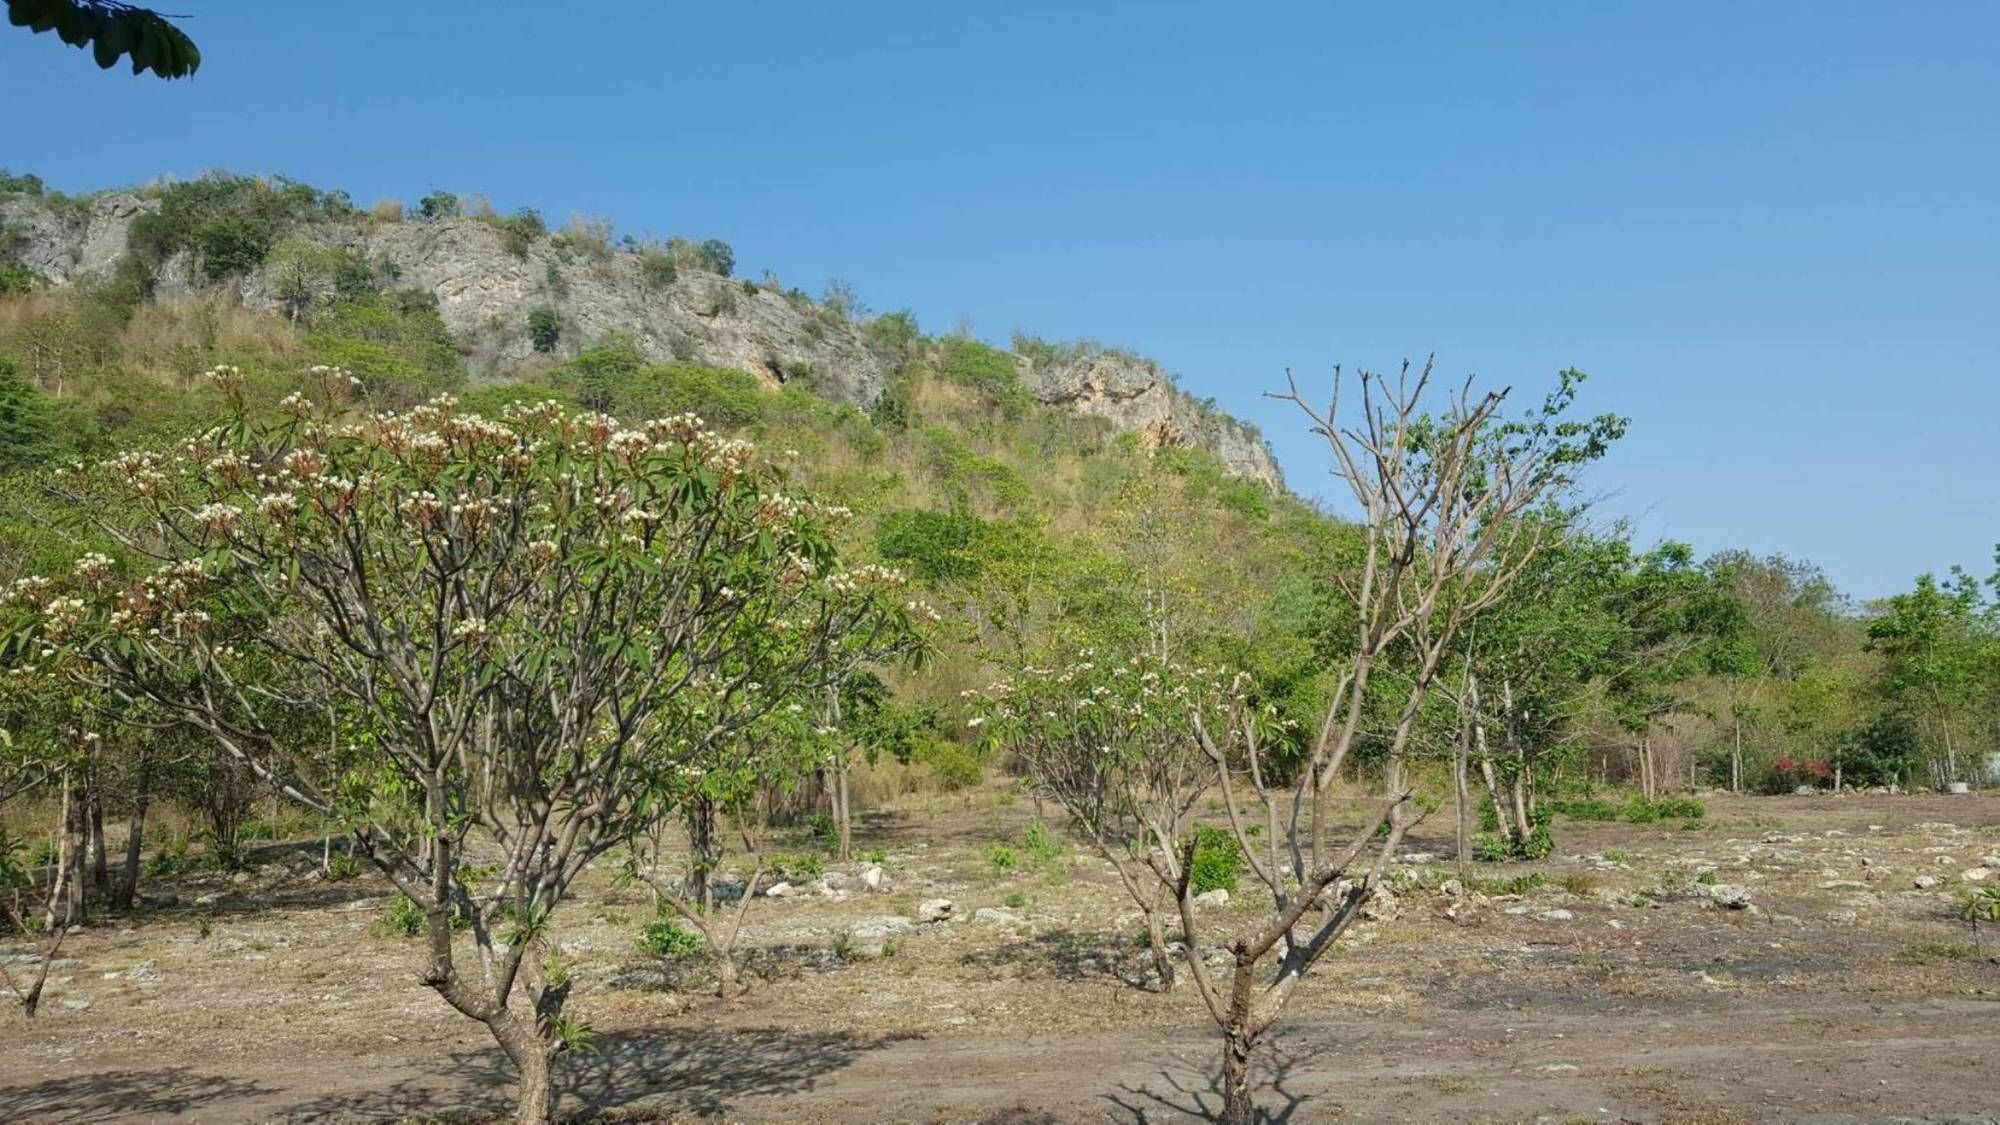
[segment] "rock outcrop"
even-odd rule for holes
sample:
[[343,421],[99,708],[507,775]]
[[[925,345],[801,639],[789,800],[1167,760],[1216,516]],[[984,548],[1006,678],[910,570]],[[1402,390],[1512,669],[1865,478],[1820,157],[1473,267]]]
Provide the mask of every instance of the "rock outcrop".
[[1212,451],[1230,473],[1259,481],[1274,489],[1283,488],[1283,478],[1264,439],[1254,428],[1187,395],[1160,372],[1157,365],[1122,351],[1107,349],[1080,349],[1074,354],[1039,363],[1023,362],[1022,379],[1039,402],[1106,419],[1120,430],[1136,432],[1147,447],[1194,446]]
[[[683,360],[749,372],[773,387],[798,378],[827,398],[866,409],[880,397],[892,372],[866,345],[860,327],[808,300],[683,265],[670,283],[648,283],[638,252],[547,236],[513,247],[494,224],[470,217],[423,222],[357,218],[350,221],[317,220],[292,232],[321,247],[351,251],[369,265],[381,286],[429,291],[473,378],[496,376],[535,356],[526,325],[533,309],[553,309],[560,325],[558,359],[615,333],[628,335],[651,361]],[[1121,430],[1136,431],[1149,446],[1189,445],[1210,449],[1229,472],[1281,489],[1283,480],[1268,447],[1254,429],[1180,391],[1155,365],[1119,350],[1079,349],[1042,364],[1021,360],[1021,379],[1039,401],[1105,419]],[[160,207],[144,193],[112,192],[74,201],[21,197],[0,202],[0,226],[11,232],[15,256],[53,285],[65,286],[112,274],[123,256],[133,220]],[[171,302],[207,286],[191,254],[181,252],[155,272],[154,299]],[[280,306],[277,272],[270,265],[232,282],[246,307],[277,310]]]

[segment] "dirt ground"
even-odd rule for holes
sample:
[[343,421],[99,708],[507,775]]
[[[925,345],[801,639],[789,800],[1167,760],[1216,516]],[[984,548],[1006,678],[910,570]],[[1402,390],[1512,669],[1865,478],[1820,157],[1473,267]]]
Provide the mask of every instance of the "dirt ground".
[[[1439,858],[1399,865],[1400,895],[1307,983],[1262,1062],[1260,1102],[1276,1119],[1293,1121],[2000,1122],[2000,932],[1975,935],[1956,916],[1954,895],[1983,857],[2000,854],[2000,797],[1713,798],[1702,822],[1557,823],[1558,855],[1535,867],[1479,865],[1463,898],[1441,893],[1454,870],[1445,828],[1420,834],[1409,847]],[[595,1028],[596,1052],[562,1059],[560,1112],[582,1119],[826,1122],[1163,1122],[1201,1120],[1217,1106],[1214,1032],[1191,988],[1166,996],[1145,987],[1134,914],[1101,861],[1075,848],[1044,864],[1017,846],[1032,809],[1011,793],[988,792],[871,815],[858,846],[886,848],[884,890],[866,890],[846,864],[849,891],[757,901],[749,916],[758,967],[751,996],[731,1011],[634,949],[650,902],[601,872],[557,923],[581,979],[570,1006]],[[368,877],[332,882],[315,875],[316,850],[270,849],[245,883],[214,874],[151,887],[180,899],[72,937],[39,1017],[1,1016],[0,1121],[483,1119],[508,1110],[511,1076],[488,1037],[416,983],[417,941],[380,932],[387,891]],[[858,918],[912,914],[931,897],[951,898],[957,920],[916,927],[871,960],[842,937]],[[1257,917],[1248,881],[1232,904],[1203,914],[1208,945]],[[1745,888],[1753,907],[1730,910],[1703,896],[1706,880]],[[1014,841],[1018,866],[1001,872],[986,855],[992,842]],[[1496,881],[1533,869],[1547,881],[1516,896]],[[1013,902],[1020,924],[969,917]]]

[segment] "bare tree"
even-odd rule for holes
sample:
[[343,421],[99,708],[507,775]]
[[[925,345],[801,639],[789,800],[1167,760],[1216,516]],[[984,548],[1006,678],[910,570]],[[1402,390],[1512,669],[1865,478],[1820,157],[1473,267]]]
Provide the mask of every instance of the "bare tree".
[[[1523,421],[1503,423],[1498,416],[1506,391],[1475,394],[1468,380],[1430,414],[1425,409],[1434,363],[1413,374],[1407,363],[1396,379],[1361,373],[1359,418],[1343,423],[1339,370],[1330,402],[1323,409],[1304,399],[1295,381],[1281,398],[1297,406],[1328,445],[1337,478],[1347,485],[1360,517],[1363,540],[1360,561],[1337,581],[1355,616],[1355,649],[1339,675],[1304,761],[1289,782],[1274,773],[1259,715],[1239,690],[1226,727],[1195,711],[1196,729],[1218,776],[1232,833],[1254,876],[1271,893],[1271,913],[1261,924],[1227,942],[1233,964],[1226,982],[1212,974],[1200,956],[1189,957],[1190,972],[1223,1037],[1224,1121],[1248,1124],[1253,1113],[1249,1071],[1251,1057],[1311,969],[1321,960],[1375,893],[1397,848],[1415,821],[1405,763],[1420,712],[1457,635],[1503,596],[1532,555],[1537,524],[1520,517],[1609,439],[1599,427],[1558,421],[1571,398],[1571,383]],[[1363,736],[1367,690],[1384,663],[1394,658],[1401,699],[1383,743],[1383,799],[1344,842],[1336,845],[1327,792]],[[1195,840],[1185,838],[1177,856],[1159,856],[1158,869],[1173,878],[1190,949],[1200,947],[1201,926],[1190,889]]]

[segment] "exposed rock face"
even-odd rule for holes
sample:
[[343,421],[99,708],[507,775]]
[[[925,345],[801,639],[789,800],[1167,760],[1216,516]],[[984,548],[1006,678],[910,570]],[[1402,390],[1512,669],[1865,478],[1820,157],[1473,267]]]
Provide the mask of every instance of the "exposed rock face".
[[1277,490],[1284,481],[1266,443],[1253,428],[1222,412],[1205,407],[1170,382],[1155,365],[1120,351],[1089,351],[1046,364],[1022,363],[1022,379],[1039,401],[1109,420],[1120,430],[1136,431],[1149,450],[1167,446],[1198,446],[1214,452],[1230,473],[1260,481]]
[[109,274],[124,252],[130,224],[138,215],[159,210],[157,201],[126,193],[113,193],[94,197],[86,203],[56,209],[32,198],[0,202],[0,224],[21,236],[17,251],[23,263],[55,285],[66,285],[87,277]]
[[[684,266],[670,285],[650,286],[642,275],[640,254],[621,250],[595,252],[543,237],[516,255],[490,223],[466,218],[429,222],[322,222],[296,231],[319,245],[354,251],[369,263],[383,288],[417,288],[436,295],[439,311],[475,378],[499,374],[535,355],[526,327],[531,310],[554,309],[561,327],[556,357],[571,355],[615,332],[629,335],[650,361],[683,360],[749,372],[772,386],[798,378],[832,400],[868,409],[881,396],[891,372],[866,345],[858,327],[806,301]],[[1040,367],[1023,359],[1020,376],[1038,400],[1106,419],[1121,430],[1137,431],[1149,446],[1193,445],[1214,451],[1229,472],[1282,489],[1282,476],[1257,431],[1179,391],[1154,365],[1122,352],[1088,351]],[[112,273],[124,251],[133,219],[159,208],[156,200],[133,193],[110,193],[56,206],[40,199],[18,198],[0,204],[0,224],[16,233],[20,258],[54,285],[67,285]],[[189,254],[167,261],[156,273],[155,297],[166,302],[190,296],[205,284]],[[266,267],[234,283],[246,307],[278,309],[275,272]]]

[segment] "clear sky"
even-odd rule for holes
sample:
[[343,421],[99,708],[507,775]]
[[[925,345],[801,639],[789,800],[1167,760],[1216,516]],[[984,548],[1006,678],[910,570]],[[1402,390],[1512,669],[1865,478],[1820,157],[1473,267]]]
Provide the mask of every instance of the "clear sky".
[[1634,429],[1594,482],[1643,535],[1812,558],[1853,595],[1880,596],[1957,561],[1983,570],[2000,531],[1995,420],[2000,412],[2000,3],[1439,3],[1402,16],[1379,4],[438,4],[162,0],[204,48],[203,71],[186,83],[101,71],[53,38],[0,27],[0,163],[75,192],[215,167],[286,174],[369,201],[445,187],[562,219],[575,210],[614,218],[623,232],[726,238],[746,274],[768,269],[809,291],[842,277],[875,309],[911,308],[931,331],[969,317],[977,333],[1003,342],[1014,330],[1131,345],[1266,430],[1296,490],[1325,492],[1324,459],[1292,415],[1259,397],[1292,368],[1310,381],[1336,363],[1382,368],[1434,349],[1444,369],[1540,393],[1564,365],[1590,372],[1587,405],[1631,415]]

